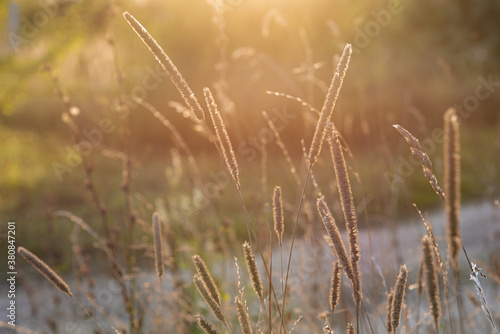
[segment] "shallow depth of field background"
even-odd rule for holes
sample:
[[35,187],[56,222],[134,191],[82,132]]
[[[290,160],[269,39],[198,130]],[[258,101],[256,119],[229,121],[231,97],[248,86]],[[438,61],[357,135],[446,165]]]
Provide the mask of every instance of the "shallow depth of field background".
[[[407,145],[391,125],[398,122],[425,143],[437,177],[442,180],[442,141],[433,134],[442,127],[444,111],[453,106],[460,112],[462,155],[462,202],[492,201],[500,196],[500,2],[485,0],[388,0],[312,0],[222,0],[222,17],[213,0],[137,0],[91,1],[79,0],[31,1],[1,1],[0,10],[0,217],[2,234],[7,220],[17,221],[17,245],[27,246],[63,274],[71,271],[71,225],[52,215],[55,210],[68,210],[81,217],[100,233],[99,214],[84,186],[86,175],[75,150],[71,130],[62,118],[66,111],[49,77],[56,75],[63,93],[79,111],[76,119],[82,130],[100,131],[99,144],[92,145],[85,158],[93,165],[94,186],[109,213],[111,225],[119,240],[122,227],[126,223],[120,154],[128,153],[132,161],[130,189],[133,199],[133,213],[147,225],[154,210],[165,210],[179,243],[192,252],[216,250],[216,229],[233,231],[237,249],[247,234],[237,196],[214,145],[198,132],[186,115],[176,112],[169,102],[182,100],[169,79],[158,68],[157,62],[120,14],[128,10],[149,30],[180,70],[204,106],[202,88],[218,86],[228,99],[222,112],[239,162],[243,192],[255,222],[271,221],[269,205],[274,184],[283,186],[285,200],[291,208],[285,214],[290,223],[299,191],[288,166],[260,111],[265,110],[272,116],[303,180],[305,174],[300,142],[301,138],[309,146],[317,117],[297,102],[267,94],[268,90],[298,96],[320,110],[339,55],[347,42],[352,44],[354,52],[333,118],[353,154],[348,160],[356,203],[364,203],[372,226],[381,226],[415,214],[413,202],[425,211],[441,205],[417,165],[411,162]],[[212,186],[209,198],[222,224],[207,222],[205,208],[189,209],[193,188],[187,173],[185,156],[179,157],[167,129],[149,112],[132,100],[139,97],[156,107],[180,132]],[[334,173],[326,151],[314,171],[328,198],[336,196]],[[267,136],[267,180],[263,183],[261,137]],[[140,265],[152,270],[151,252],[138,252],[137,257],[148,259]],[[136,242],[151,242],[150,234],[139,233]],[[88,254],[95,252],[90,240],[81,241]],[[100,123],[104,118],[111,121],[103,132]],[[125,107],[121,112],[116,106],[120,98]],[[366,222],[360,218],[361,229]]]
[[[489,1],[363,1],[352,4],[347,1],[228,1],[224,3],[224,28],[225,40],[221,40],[213,7],[204,1],[55,1],[51,6],[27,1],[8,1],[1,4],[0,93],[1,141],[0,210],[3,220],[14,219],[26,226],[19,231],[23,243],[46,239],[46,210],[67,209],[93,221],[95,215],[82,189],[84,178],[81,166],[73,167],[59,179],[54,171],[54,162],[67,165],[73,143],[70,130],[61,118],[64,109],[43,66],[49,65],[58,77],[63,91],[81,111],[79,117],[85,130],[99,129],[99,119],[113,118],[112,132],[104,135],[102,147],[94,147],[89,158],[96,167],[97,186],[108,206],[120,211],[120,163],[99,154],[102,148],[122,149],[119,119],[111,106],[124,94],[129,107],[130,150],[133,161],[133,189],[152,202],[165,196],[168,191],[165,170],[172,163],[169,151],[173,144],[164,127],[147,110],[134,106],[131,96],[142,98],[155,106],[180,130],[191,149],[209,169],[223,170],[213,145],[193,131],[192,124],[167,105],[170,100],[182,101],[167,77],[150,80],[155,89],[136,89],[151,72],[161,73],[154,58],[133,33],[120,15],[125,9],[137,17],[160,43],[202,100],[201,89],[221,79],[219,68],[221,45],[225,46],[227,95],[234,101],[234,112],[225,116],[241,164],[244,187],[261,197],[259,166],[259,135],[266,125],[260,110],[296,115],[285,123],[280,134],[294,157],[300,162],[300,141],[304,136],[308,146],[315,120],[296,103],[267,95],[267,89],[300,97],[320,109],[333,71],[334,57],[341,52],[346,42],[352,43],[355,53],[333,119],[353,150],[374,213],[403,213],[410,210],[413,201],[424,207],[437,204],[418,168],[401,182],[396,208],[391,208],[391,184],[403,159],[408,160],[409,152],[390,125],[400,122],[422,140],[432,137],[432,130],[442,127],[442,115],[447,108],[456,104],[462,106],[463,196],[466,200],[498,196],[500,129],[499,83],[500,25],[497,20],[500,4]],[[269,195],[274,183],[293,182],[290,175],[279,171],[287,168],[275,143],[270,143],[269,174],[282,178],[270,182]],[[493,81],[493,93],[485,100],[473,99],[481,80]],[[437,143],[430,156],[439,167],[441,146]],[[115,68],[117,63],[124,76],[123,89],[118,86]],[[110,38],[117,49],[114,56]],[[333,175],[328,170],[325,180]]]

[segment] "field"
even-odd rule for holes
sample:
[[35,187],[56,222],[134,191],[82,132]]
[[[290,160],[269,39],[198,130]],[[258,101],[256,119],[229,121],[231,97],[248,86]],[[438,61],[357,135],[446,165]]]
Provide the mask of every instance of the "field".
[[[116,1],[98,3],[60,0],[41,5],[19,0],[0,5],[8,51],[2,52],[0,105],[1,223],[4,292],[0,297],[2,331],[17,333],[498,333],[500,320],[500,201],[500,106],[497,56],[500,42],[488,28],[500,6],[485,2],[455,7],[446,1],[434,6],[431,2],[363,1],[356,6],[342,1],[327,3],[243,1]],[[448,29],[441,29],[442,10],[453,16]]]

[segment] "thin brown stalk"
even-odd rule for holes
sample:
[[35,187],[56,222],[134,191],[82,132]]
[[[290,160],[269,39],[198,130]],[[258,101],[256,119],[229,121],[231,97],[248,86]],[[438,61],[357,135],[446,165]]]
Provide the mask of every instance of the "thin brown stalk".
[[242,302],[238,296],[236,296],[235,299],[235,303],[238,315],[238,318],[242,332],[242,334],[252,334],[253,332],[252,328],[251,328],[249,316],[246,307],[243,302]]
[[59,210],[53,213],[54,217],[65,217],[69,219],[75,223],[77,225],[84,230],[96,241],[99,248],[105,252],[109,251],[108,250],[106,246],[105,240],[102,239],[95,230],[94,230],[81,218],[68,211],[63,210]]
[[297,326],[300,321],[303,317],[301,314],[295,321],[292,326],[292,327],[288,333],[289,334],[291,334]]
[[326,204],[323,198],[318,198],[317,203],[317,208],[320,215],[324,224],[326,230],[332,242],[335,251],[342,269],[350,281],[355,291],[355,278],[352,270],[352,266],[339,231],[331,213]]
[[225,9],[226,7],[222,0],[209,1],[209,3],[213,8],[213,15],[212,20],[216,26],[218,32],[217,43],[219,47],[219,61],[216,66],[216,70],[218,71],[219,75],[219,83],[227,86],[226,75],[228,66],[227,57],[227,52],[229,39],[226,33],[226,22],[224,18]]
[[290,168],[290,171],[296,182],[299,187],[300,187],[301,183],[300,179],[297,173],[295,166],[285,145],[276,127],[269,116],[268,115],[266,111],[262,111],[262,114],[266,120],[276,139],[276,142],[282,151],[288,164]]
[[470,275],[470,279],[474,282],[477,294],[478,294],[483,312],[487,318],[489,322],[492,327],[492,329],[495,333],[499,333],[497,328],[492,314],[488,307],[486,297],[485,295],[479,279],[480,276],[484,276],[480,271],[476,264],[472,263],[472,271]]
[[219,302],[213,298],[211,294],[202,280],[199,275],[194,275],[194,282],[196,287],[216,318],[224,324],[226,324],[226,320],[221,306]]
[[152,105],[143,100],[137,99],[133,100],[152,113],[154,117],[158,119],[170,132],[174,141],[179,148],[183,150],[186,154],[188,162],[191,167],[193,174],[193,180],[196,186],[199,187],[201,186],[201,172],[199,167],[190,148],[188,146],[180,133],[174,125],[165,117]]
[[[240,185],[233,179],[237,194],[243,209],[248,235],[251,243],[252,241],[252,236],[253,236],[261,257],[266,274],[267,278],[271,280],[271,275],[270,268],[267,264],[264,255],[263,251],[256,233],[251,219],[243,198],[241,191]],[[285,303],[280,307],[276,293],[272,284],[270,284],[271,290],[270,292],[276,303],[276,306],[281,323],[281,327],[286,331],[286,327],[285,320],[283,316],[282,308],[284,308]],[[285,280],[285,291],[283,299],[284,301],[286,294],[286,284],[288,277],[288,270],[287,272],[287,276]],[[292,250],[293,246],[294,239],[292,236]],[[289,259],[289,265],[291,260],[291,253]],[[304,193],[304,188],[302,191],[302,198]],[[294,233],[296,229],[296,223],[294,227]],[[307,177],[305,183],[307,185]]]
[[71,291],[69,287],[63,279],[58,275],[44,262],[35,255],[23,247],[18,247],[18,252],[20,255],[43,275],[57,288],[61,291],[69,296],[73,296]]
[[332,114],[341,88],[350,59],[352,51],[351,45],[347,43],[338,63],[336,71],[332,79],[321,111],[319,117],[313,138],[311,144],[308,157],[308,163],[310,167],[317,162],[321,150],[322,144],[326,136],[327,126],[330,121],[331,114]]
[[408,272],[407,271],[406,265],[402,265],[394,288],[394,295],[392,303],[391,311],[391,315],[392,329],[395,334],[399,325],[404,296],[405,292],[407,277]]
[[439,271],[441,275],[442,280],[444,289],[446,303],[445,304],[450,321],[450,328],[453,333],[453,323],[451,315],[451,309],[449,299],[447,278],[447,274],[444,269],[444,267],[439,250],[432,228],[430,224],[423,216],[421,212],[418,208],[414,202],[413,205],[416,209],[420,216],[426,228],[435,257],[438,265]]
[[392,325],[392,307],[394,296],[394,290],[390,290],[392,291],[387,295],[386,315],[386,325],[388,333],[392,333],[393,332]]
[[274,229],[277,236],[280,247],[282,244],[282,240],[284,229],[284,222],[283,207],[282,192],[280,186],[275,186],[273,193],[273,213]]
[[284,93],[272,91],[267,90],[269,91],[266,91],[266,94],[281,97],[295,101],[299,103],[304,107],[318,114],[319,116],[320,112],[320,111],[315,108],[314,106],[298,97],[294,96]]
[[99,246],[105,253],[109,262],[111,268],[111,272],[113,279],[115,279],[119,286],[125,304],[128,306],[130,305],[130,300],[126,285],[123,271],[116,260],[114,253],[114,248],[110,247],[112,244],[108,238],[108,243],[106,244],[105,240],[101,239],[95,231],[81,218],[67,211],[61,210],[55,212],[54,216],[68,217],[72,221],[79,226],[95,239]]
[[31,252],[23,247],[18,247],[17,252],[29,263],[50,281],[57,289],[71,297],[74,301],[85,313],[93,322],[100,332],[104,333],[101,327],[97,324],[96,320],[92,317],[86,308],[75,298],[70,289],[67,283],[44,262]]
[[243,245],[244,254],[247,266],[251,280],[252,286],[260,301],[263,305],[264,300],[263,293],[263,287],[261,277],[257,265],[256,261],[255,256],[249,243],[245,242]]
[[[311,181],[315,190],[315,197],[320,197],[322,196],[322,192],[317,181],[315,176],[312,170],[311,169],[310,175]],[[307,165],[308,159],[307,149],[304,142],[304,139],[301,139],[301,146],[304,160]]]
[[344,215],[346,227],[348,234],[348,241],[351,265],[352,265],[355,282],[355,288],[358,290],[356,295],[360,300],[356,300],[357,307],[360,307],[362,293],[361,292],[361,285],[360,272],[358,263],[360,259],[360,252],[358,236],[358,226],[353,197],[344,156],[339,137],[333,125],[332,125],[330,130],[331,134],[328,139],[331,154],[334,165],[337,183],[342,209]]
[[416,315],[416,321],[415,319],[416,327],[416,332],[418,332],[418,330],[420,323],[420,303],[424,288],[423,273],[424,275],[424,255],[422,255],[419,266],[417,274],[417,280],[416,284],[417,288],[417,306],[418,304]]
[[347,325],[347,334],[354,334],[354,326],[353,324],[349,322]]
[[435,266],[434,258],[434,254],[432,242],[429,236],[425,235],[422,239],[422,248],[424,256],[424,267],[425,285],[429,307],[433,318],[436,330],[438,330],[439,324],[440,313],[439,292],[439,288],[437,276],[437,270]]
[[331,280],[329,297],[330,307],[333,315],[334,312],[339,300],[340,295],[341,279],[341,270],[338,259],[334,264],[332,272],[332,276]]
[[268,157],[267,142],[265,138],[261,136],[260,143],[260,148],[261,158],[260,163],[261,177],[260,182],[261,180],[262,191],[263,197],[267,197],[268,193],[267,194],[268,184]]
[[175,65],[152,36],[147,31],[132,15],[125,11],[123,15],[129,24],[137,34],[148,47],[162,67],[169,76],[171,81],[178,91],[186,104],[191,110],[197,119],[201,121],[205,119],[205,114],[193,92]]
[[218,333],[213,327],[204,317],[200,315],[196,315],[195,318],[200,328],[207,334],[216,334]]
[[347,230],[349,235],[349,247],[352,263],[360,261],[360,253],[358,236],[357,219],[353,197],[345,160],[342,148],[338,134],[333,126],[331,126],[331,136],[329,137],[330,151],[334,165],[338,189]]
[[[288,284],[288,280],[296,233],[303,200],[306,188],[311,172],[312,166],[317,160],[321,151],[321,146],[326,134],[325,130],[332,112],[334,108],[342,82],[346,72],[352,51],[351,45],[347,44],[341,57],[326,97],[315,131],[308,155],[308,170],[303,185],[297,210],[294,221],[291,244],[288,261],[285,279],[285,286],[284,290],[282,308],[285,309]],[[282,327],[286,330],[284,323],[282,317]]]
[[[372,237],[371,234],[370,220],[368,216],[368,211],[366,205],[366,197],[363,188],[363,184],[358,172],[359,168],[349,146],[345,140],[338,131],[337,134],[342,143],[342,147],[345,148],[345,152],[349,155],[354,167],[353,173],[355,178],[359,184],[361,193],[363,210],[366,225],[366,229],[368,237],[368,246],[370,258],[372,278],[373,294],[373,304],[377,306],[377,295],[375,277],[375,267],[376,267],[373,255]],[[371,325],[370,319],[365,310],[365,314],[367,315],[367,320],[370,327],[371,332],[373,333],[373,329]],[[378,308],[375,308],[374,316],[378,319]],[[363,302],[361,300],[361,306],[365,309]],[[359,331],[359,326],[357,330]]]
[[437,182],[437,178],[432,171],[432,165],[428,156],[422,149],[420,145],[419,140],[415,137],[407,130],[397,124],[392,126],[402,135],[405,140],[409,145],[413,156],[421,162],[421,166],[424,174],[426,178],[427,178],[433,189],[441,198],[444,201],[446,201],[446,197],[444,191],[440,187]]
[[424,263],[424,257],[422,257],[417,274],[417,295],[420,296],[423,294],[423,289],[424,285],[423,281]]
[[[106,247],[108,247],[111,254],[114,254],[114,245],[111,239],[110,232],[110,228],[108,223],[106,206],[102,203],[94,186],[92,180],[93,166],[87,159],[87,155],[81,155],[82,162],[81,164],[84,170],[86,179],[85,180],[85,187],[89,192],[99,214],[102,222],[104,235],[106,242]],[[69,96],[65,95],[62,91],[59,79],[59,77],[53,73],[51,68],[47,65],[46,70],[48,71],[55,88],[56,93],[67,111],[63,113],[62,118],[63,122],[67,123],[70,128],[73,132],[73,140],[76,145],[79,145],[82,136],[81,131],[75,119],[76,115],[80,114],[80,109],[73,104]]]
[[239,176],[239,170],[238,165],[234,151],[228,134],[223,120],[219,111],[216,104],[212,94],[209,88],[206,87],[203,89],[206,101],[206,102],[210,115],[213,125],[215,129],[219,144],[226,163],[228,169],[232,177],[238,188],[240,187]]
[[221,307],[221,297],[219,291],[211,274],[202,258],[198,255],[194,255],[192,259],[198,273],[200,279],[203,283],[212,299]]
[[460,140],[459,125],[457,115],[455,109],[448,109],[444,116],[444,190],[447,196],[445,201],[445,205],[447,217],[447,235],[448,247],[450,254],[449,258],[453,267],[458,270],[458,255],[460,251],[460,230],[459,226],[460,220]]
[[153,215],[153,233],[154,245],[155,265],[156,271],[160,282],[164,273],[164,266],[162,250],[162,239],[161,224],[159,219],[159,215],[156,211]]
[[195,123],[196,123],[195,130],[201,134],[207,137],[207,139],[209,138],[208,134],[203,130],[206,130],[198,125],[203,125],[203,120],[199,120],[186,105],[176,101],[170,101],[166,104],[172,108],[180,115],[184,118],[188,118]]

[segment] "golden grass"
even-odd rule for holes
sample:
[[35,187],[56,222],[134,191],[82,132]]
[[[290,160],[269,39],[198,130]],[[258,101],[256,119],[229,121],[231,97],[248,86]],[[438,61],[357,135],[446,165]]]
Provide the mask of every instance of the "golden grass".
[[458,269],[458,255],[460,251],[460,229],[459,225],[460,221],[460,147],[460,138],[458,118],[455,110],[450,108],[446,112],[444,116],[444,147],[443,151],[444,169],[444,190],[446,194],[445,206],[447,217],[447,232],[448,248],[450,253],[449,257],[454,268]]
[[405,293],[407,277],[408,273],[406,266],[402,265],[395,285],[394,290],[392,301],[391,312],[391,328],[394,333],[396,333],[398,327],[400,322],[401,311],[403,306],[403,301]]
[[67,283],[57,274],[44,262],[35,255],[23,247],[19,247],[18,252],[21,256],[35,268],[43,275],[58,289],[69,296],[72,296],[72,293]]
[[331,115],[333,112],[349,63],[352,52],[351,44],[347,44],[338,63],[336,71],[333,77],[324,103],[320,114],[314,134],[309,151],[308,159],[308,163],[310,167],[316,163],[320,154],[322,145],[325,138]]
[[260,301],[262,304],[264,301],[264,297],[262,281],[260,275],[255,257],[255,256],[249,243],[245,242],[242,247],[243,247],[244,254],[249,274],[251,280],[252,286]]
[[124,11],[123,16],[137,34],[148,47],[162,67],[169,76],[172,82],[177,89],[186,104],[193,113],[197,120],[205,120],[205,114],[193,92],[180,72],[168,56],[142,25],[130,14]]
[[[111,275],[120,285],[124,306],[130,318],[127,333],[141,333],[143,322],[147,315],[149,303],[160,290],[161,314],[170,314],[175,319],[174,332],[187,332],[196,328],[207,333],[222,332],[219,327],[232,334],[237,320],[242,333],[290,333],[297,327],[300,332],[312,332],[316,329],[323,329],[325,333],[341,332],[374,333],[385,327],[391,334],[408,329],[406,311],[421,307],[412,298],[407,282],[415,273],[418,298],[426,290],[430,315],[420,319],[417,311],[415,330],[420,325],[428,330],[455,332],[452,325],[459,317],[473,317],[459,309],[455,314],[450,311],[447,290],[447,269],[450,265],[458,269],[459,249],[461,245],[459,225],[460,195],[460,158],[458,116],[452,109],[445,114],[445,142],[444,151],[445,173],[444,190],[439,187],[429,155],[424,151],[418,139],[400,125],[394,126],[409,145],[412,155],[421,165],[425,176],[436,193],[444,200],[448,217],[447,235],[450,255],[447,261],[442,260],[430,223],[423,219],[429,235],[422,238],[421,243],[423,255],[420,269],[401,266],[394,286],[389,293],[385,283],[386,268],[379,268],[381,279],[372,274],[373,295],[363,290],[360,266],[361,255],[358,224],[355,202],[340,136],[331,119],[350,62],[352,47],[347,43],[339,60],[320,112],[302,98],[282,93],[270,93],[299,103],[309,114],[320,114],[308,150],[301,139],[307,175],[303,183],[300,178],[301,169],[288,151],[275,124],[266,112],[262,113],[284,156],[293,178],[287,186],[284,200],[281,186],[275,186],[271,202],[267,192],[267,166],[270,162],[265,141],[261,138],[254,142],[260,145],[263,198],[243,195],[240,180],[240,170],[229,132],[237,134],[238,129],[227,128],[221,113],[230,110],[226,82],[215,83],[217,100],[221,102],[220,110],[210,89],[202,89],[217,142],[212,136],[204,111],[181,73],[159,45],[133,16],[125,12],[123,16],[148,47],[169,76],[191,113],[190,117],[209,139],[215,143],[234,183],[243,211],[243,218],[237,214],[228,218],[213,205],[218,195],[202,197],[206,207],[196,208],[200,216],[210,211],[211,216],[203,217],[204,226],[197,226],[172,203],[151,205],[145,196],[141,196],[143,204],[136,213],[130,202],[131,157],[124,153],[120,155],[126,167],[122,170],[124,181],[122,189],[127,198],[127,217],[131,219],[137,233],[147,233],[147,238],[133,239],[131,233],[124,246],[119,243],[119,231],[105,230],[106,238],[102,238],[82,220],[69,213],[59,214],[70,218],[92,236],[98,249],[105,252],[111,265]],[[250,282],[257,297],[247,293],[237,268],[237,291],[227,282],[226,261],[240,242],[234,231],[242,220],[247,224],[249,241],[242,245]],[[195,177],[193,184],[198,195],[205,185],[200,181],[202,172],[188,146],[172,123],[150,104],[137,100],[139,104],[150,111],[172,134],[172,139],[178,147],[179,160],[186,159]],[[132,254],[144,249],[146,255],[153,257],[159,283],[153,291],[148,284],[141,286],[137,283],[142,273]],[[61,291],[73,297],[70,287],[48,266],[32,253],[21,247],[19,253]],[[315,177],[311,167],[324,167],[321,150],[325,137],[328,141],[335,174],[335,185]],[[217,270],[220,291],[208,266],[199,254],[191,257],[197,273],[193,275],[194,286],[183,281],[191,255],[204,246],[208,255],[203,257],[212,265],[216,259],[223,259]],[[284,280],[282,248],[287,245],[284,222],[287,212],[296,212],[286,275]],[[152,229],[146,214],[157,210],[181,226],[169,225],[168,238],[171,256],[163,258],[163,242],[160,215],[155,212],[152,217]],[[297,227],[302,227],[310,249],[297,255],[304,267],[291,264]],[[495,330],[494,316],[486,306],[486,296],[479,282],[480,274],[475,264],[471,272],[481,300],[474,307],[482,307]],[[329,283],[323,268],[329,266],[323,251],[325,232],[335,258]],[[439,288],[438,272],[442,275],[449,317],[447,321],[441,314],[441,296]],[[348,244],[346,249],[339,227],[333,217],[341,213],[344,218]],[[343,296],[342,271],[348,278],[353,297],[352,303]],[[176,228],[189,230],[193,240],[188,244],[176,239]],[[86,165],[86,187],[97,197],[96,183],[91,180],[91,168]],[[378,295],[386,295],[387,319],[381,319],[377,309],[384,305],[377,301]],[[199,315],[197,300],[201,301],[195,287],[213,314]],[[65,115],[68,125],[77,133],[80,129],[75,118]],[[325,202],[336,186],[341,202]],[[228,198],[237,197],[218,183],[214,188]],[[162,291],[167,276],[172,278],[172,291]],[[276,266],[273,254],[276,245],[280,248],[280,263]],[[184,202],[195,202],[195,195],[181,195]],[[97,205],[105,222],[108,210],[102,205]],[[184,113],[186,106],[168,103]],[[297,190],[296,202],[290,201],[292,190]],[[311,287],[297,285],[301,278]],[[262,280],[257,263],[266,274]],[[282,285],[281,291],[274,286],[279,279]],[[164,325],[163,319],[156,318],[154,323]],[[141,242],[148,239],[152,230],[152,243]],[[307,187],[310,177],[315,188]],[[327,322],[321,328],[317,319]],[[127,258],[124,265],[121,261],[122,254]],[[256,209],[251,215],[246,207]],[[219,70],[223,81],[226,72]],[[112,317],[105,317],[111,326]],[[295,277],[288,281],[289,272]],[[313,251],[317,257],[310,261]],[[96,197],[94,203],[103,203]],[[276,267],[281,267],[281,273],[277,273]],[[321,220],[325,229],[319,228]],[[212,324],[213,317],[219,321]],[[218,20],[223,19],[219,11]],[[182,160],[178,169],[182,171]]]
[[439,326],[439,319],[441,315],[440,299],[439,292],[439,288],[437,276],[437,269],[435,265],[434,256],[434,252],[432,242],[428,236],[424,236],[422,239],[422,248],[424,256],[424,271],[425,279],[424,279],[427,296],[428,303],[434,323],[436,330],[438,330]]

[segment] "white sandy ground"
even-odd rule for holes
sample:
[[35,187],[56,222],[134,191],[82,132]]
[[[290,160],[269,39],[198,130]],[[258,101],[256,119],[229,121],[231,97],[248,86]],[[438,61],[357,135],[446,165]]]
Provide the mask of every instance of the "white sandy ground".
[[[46,319],[56,319],[59,333],[92,333],[92,322],[85,318],[71,299],[54,288],[47,281],[36,276],[27,278],[32,286],[37,289],[31,302],[22,286],[18,286],[16,293],[16,325],[28,328],[37,333],[52,333]],[[389,290],[394,284],[399,265],[405,263],[409,270],[407,296],[416,301],[416,289],[410,286],[414,284],[421,255],[419,238],[426,233],[425,227],[416,212],[414,218],[394,228],[378,228],[371,231],[377,286],[386,286]],[[316,319],[317,314],[308,314],[307,309],[327,309],[327,292],[332,262],[335,258],[324,242],[313,245],[303,240],[297,240],[293,251],[292,268],[301,268],[290,272],[291,303],[294,310],[303,314],[307,320],[314,321],[321,327],[322,321]],[[461,213],[461,225],[463,242],[471,260],[475,262],[479,260],[489,264],[492,253],[500,256],[500,209],[491,202],[482,202],[463,205]],[[363,292],[366,296],[368,312],[373,326],[377,328],[379,333],[384,333],[385,311],[383,292],[378,295],[378,319],[374,317],[375,312],[370,302],[373,298],[371,263],[369,253],[368,233],[363,229],[359,235],[362,258],[360,264],[363,280]],[[97,299],[111,316],[111,321],[114,325],[125,323],[126,315],[123,309],[119,291],[109,277],[103,274],[99,276],[96,288]],[[443,209],[428,213],[428,217],[439,243],[442,256],[446,256],[444,214]],[[489,279],[482,279],[490,309],[499,325],[500,309],[500,290]],[[475,312],[474,321],[466,333],[491,333],[490,327],[484,315],[473,308],[467,299],[465,305],[468,312]],[[465,256],[460,253],[461,281],[463,288],[475,291],[472,282],[468,280],[468,267]],[[2,282],[2,292],[0,296],[0,321],[7,322],[6,311],[8,304],[6,285]],[[427,333],[430,319],[424,297],[420,304],[420,318],[425,318],[418,333]],[[273,256],[273,271],[278,276],[280,263],[279,250],[275,249]],[[343,276],[343,295],[346,303],[350,303],[350,289],[347,279]],[[409,305],[412,317],[408,322],[408,329],[415,330],[415,305]],[[143,282],[155,282],[155,273],[146,273],[139,279]],[[101,317],[96,318],[106,332],[110,332],[109,323]],[[247,284],[247,274],[244,264],[244,259],[240,259],[241,274]],[[164,283],[164,291],[173,285],[167,274]],[[338,312],[343,312],[347,309],[352,309],[352,304],[338,306]],[[454,311],[456,300],[450,291],[450,302]],[[399,248],[394,245],[394,230],[396,230]],[[0,333],[16,333],[5,328],[0,328]],[[66,277],[70,287],[75,287],[71,277]],[[370,332],[365,321],[362,328],[364,333]],[[152,310],[158,310],[157,305],[153,300],[150,306]],[[256,310],[256,303],[249,303],[250,310]],[[228,264],[230,272],[234,273],[234,264]],[[31,305],[36,305],[36,314],[32,314]],[[279,293],[281,284],[276,280],[275,284]],[[312,286],[312,289],[303,290],[300,286]],[[251,295],[249,285],[246,289],[246,295]],[[289,241],[284,244],[284,249],[289,249]],[[155,288],[145,284],[144,290]],[[302,333],[299,325],[294,333]],[[195,308],[204,308],[201,301]],[[191,281],[190,274],[186,273],[186,280]],[[309,301],[299,301],[302,295]],[[83,300],[82,296],[77,294],[77,298]],[[344,328],[335,332],[345,332]],[[319,328],[313,332],[321,333]],[[234,294],[234,285],[230,293]],[[151,295],[155,294],[151,291],[146,291]]]

